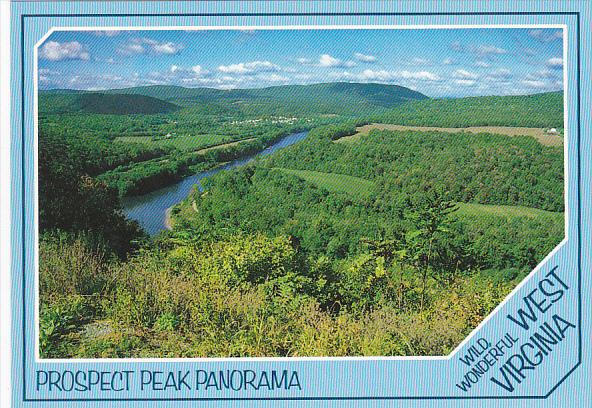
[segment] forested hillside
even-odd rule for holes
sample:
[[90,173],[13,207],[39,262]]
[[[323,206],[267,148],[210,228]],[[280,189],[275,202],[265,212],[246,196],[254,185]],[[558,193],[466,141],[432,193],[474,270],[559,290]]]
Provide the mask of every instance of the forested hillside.
[[175,86],[152,86],[113,90],[112,92],[120,94],[130,94],[150,96],[170,101],[181,101],[185,103],[198,102],[223,102],[267,104],[283,109],[288,108],[294,113],[303,109],[320,109],[322,112],[332,108],[337,115],[345,111],[351,112],[354,107],[361,113],[365,113],[369,109],[383,108],[395,106],[407,101],[427,99],[425,95],[404,87],[393,85],[335,82],[305,85],[288,85],[249,89],[237,89],[223,90],[207,88],[186,88]]
[[52,114],[75,113],[128,115],[131,114],[152,114],[172,112],[180,108],[176,105],[153,97],[140,95],[128,95],[97,93],[63,93],[52,92],[48,93],[41,93],[40,98],[40,112],[46,114]]
[[452,99],[433,99],[415,102],[396,107],[382,114],[373,117],[373,121],[379,122],[409,125],[451,127],[484,126],[513,126],[555,128],[563,128],[563,92],[554,92],[530,95],[506,96],[472,97]]
[[44,114],[77,112],[107,114],[150,114],[171,112],[178,109],[178,104],[186,107],[206,104],[216,109],[228,109],[250,115],[267,115],[280,114],[301,115],[306,114],[365,115],[372,112],[384,111],[388,108],[410,101],[426,99],[425,95],[404,87],[393,85],[346,83],[326,83],[306,85],[290,85],[251,89],[239,89],[223,90],[208,88],[185,88],[177,86],[148,86],[97,92],[73,92],[66,90],[41,91],[40,96],[40,112]]
[[[558,146],[544,146],[531,137],[508,137],[503,135],[433,132],[400,132],[375,130],[354,142],[344,143],[331,143],[336,131],[329,127],[324,135],[321,131],[314,133],[307,139],[284,154],[272,158],[272,166],[350,175],[369,180],[374,180],[395,198],[402,193],[413,195],[435,189],[446,190],[455,201],[488,204],[521,205],[553,211],[563,211],[563,148]],[[355,133],[354,125],[345,125],[339,134]]]

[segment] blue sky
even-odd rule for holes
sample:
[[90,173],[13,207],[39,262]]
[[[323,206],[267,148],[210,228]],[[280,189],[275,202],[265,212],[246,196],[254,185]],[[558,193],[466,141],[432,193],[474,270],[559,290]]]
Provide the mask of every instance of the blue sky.
[[145,85],[169,84],[189,87],[244,88],[340,81],[394,84],[408,87],[432,97],[521,94],[563,90],[562,34],[560,29],[496,28],[492,29],[394,29],[268,30],[221,30],[113,31],[55,32],[39,47],[39,88],[44,89],[60,88],[94,90],[120,88]]

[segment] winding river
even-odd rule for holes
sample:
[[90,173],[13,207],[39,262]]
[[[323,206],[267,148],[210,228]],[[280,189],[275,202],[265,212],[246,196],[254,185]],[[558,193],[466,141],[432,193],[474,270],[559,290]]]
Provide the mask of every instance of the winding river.
[[238,167],[243,166],[253,161],[256,157],[268,155],[278,150],[291,145],[303,139],[308,135],[307,131],[290,134],[272,145],[261,151],[252,155],[240,158],[213,169],[195,174],[187,177],[174,184],[147,194],[139,196],[126,197],[122,201],[123,207],[123,211],[128,218],[135,220],[141,225],[148,234],[154,235],[160,231],[166,229],[167,210],[187,197],[192,189],[193,185],[197,184],[200,189],[200,180],[207,178],[219,172]]

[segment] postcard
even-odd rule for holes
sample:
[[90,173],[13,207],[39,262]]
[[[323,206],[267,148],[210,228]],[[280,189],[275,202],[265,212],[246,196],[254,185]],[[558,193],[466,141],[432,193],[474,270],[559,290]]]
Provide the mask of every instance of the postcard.
[[590,5],[584,2],[282,2],[57,2],[12,2],[11,199],[13,406],[309,406],[590,406],[589,300],[590,288],[590,190],[589,75]]

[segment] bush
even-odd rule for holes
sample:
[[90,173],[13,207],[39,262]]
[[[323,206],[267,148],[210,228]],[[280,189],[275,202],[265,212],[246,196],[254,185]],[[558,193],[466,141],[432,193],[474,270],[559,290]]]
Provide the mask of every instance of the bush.
[[90,295],[104,292],[105,288],[112,278],[109,263],[109,256],[101,240],[89,234],[83,233],[73,234],[57,231],[41,234],[39,248],[39,289],[42,302],[71,295]]

